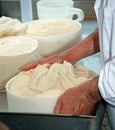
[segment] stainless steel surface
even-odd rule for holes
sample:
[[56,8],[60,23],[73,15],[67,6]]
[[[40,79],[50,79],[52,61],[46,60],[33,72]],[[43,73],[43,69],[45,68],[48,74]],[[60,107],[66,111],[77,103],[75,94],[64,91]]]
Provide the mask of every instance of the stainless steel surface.
[[6,92],[1,92],[0,95],[0,112],[8,112],[8,108],[7,99]]
[[78,116],[66,115],[44,114],[37,114],[19,113],[0,113],[0,121],[6,125],[6,126],[12,130],[34,130],[32,129],[38,130],[36,129],[43,130],[77,130],[101,130],[102,128],[102,124],[104,112],[104,104],[105,103],[101,102],[98,107],[98,112],[97,116]]
[[4,114],[0,113],[0,120],[12,130],[96,130],[95,119],[95,118],[86,117],[86,118],[74,116],[52,115],[33,114],[22,114],[12,113],[8,113]]

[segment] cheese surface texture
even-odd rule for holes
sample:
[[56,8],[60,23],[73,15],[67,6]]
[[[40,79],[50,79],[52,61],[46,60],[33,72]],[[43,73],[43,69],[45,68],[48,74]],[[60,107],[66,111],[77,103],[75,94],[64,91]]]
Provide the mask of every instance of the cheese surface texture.
[[92,79],[95,75],[95,74],[87,70],[83,67],[79,65],[75,65],[75,66],[70,63],[66,61],[65,60],[63,64],[56,63],[50,66],[50,69],[49,66],[48,68],[49,64],[38,65],[36,68],[25,72],[21,72],[17,75],[14,78],[9,89],[10,89],[11,92],[18,96],[29,97],[41,97],[54,96],[59,95],[68,89],[72,87],[78,86],[80,84],[84,82]]
[[38,48],[38,42],[35,40],[26,36],[20,35],[16,35],[18,36],[9,36],[0,38],[0,56],[12,56],[23,55],[29,53],[30,53]]
[[13,19],[9,17],[2,16],[0,19],[0,37],[14,35],[25,34],[27,27],[27,26],[23,24],[17,19]]
[[8,36],[0,38],[0,90],[5,89],[5,85],[8,80],[16,74],[20,72],[21,68],[26,65],[41,58],[39,49],[39,44],[36,40],[26,36],[22,35],[17,35],[15,36]]
[[80,27],[73,21],[71,20],[67,20],[65,19],[61,20],[55,19],[57,20],[51,19],[42,19],[40,20],[36,20],[33,22],[28,23],[27,32],[27,34],[38,36],[50,36],[62,34],[66,34],[65,33],[74,31],[78,28]]

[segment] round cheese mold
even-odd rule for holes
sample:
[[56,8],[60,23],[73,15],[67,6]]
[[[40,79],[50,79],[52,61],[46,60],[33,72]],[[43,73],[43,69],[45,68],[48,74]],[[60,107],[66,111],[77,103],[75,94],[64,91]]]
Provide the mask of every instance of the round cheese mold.
[[25,65],[26,65],[31,62],[35,61],[41,58],[39,49],[39,45],[38,41],[35,40],[29,37],[23,35],[20,35],[16,36],[12,36],[4,37],[0,38],[0,90],[3,89],[7,81],[13,76],[19,72],[20,72],[21,68]]

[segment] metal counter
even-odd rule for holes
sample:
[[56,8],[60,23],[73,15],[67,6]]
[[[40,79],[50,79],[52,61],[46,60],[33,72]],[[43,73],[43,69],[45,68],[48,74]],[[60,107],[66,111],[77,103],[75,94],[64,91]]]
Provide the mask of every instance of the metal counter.
[[37,114],[19,113],[0,113],[0,122],[1,122],[11,130],[102,130],[102,126],[104,115],[105,106],[105,102],[100,102],[98,108],[96,116],[78,116],[64,115],[46,114]]

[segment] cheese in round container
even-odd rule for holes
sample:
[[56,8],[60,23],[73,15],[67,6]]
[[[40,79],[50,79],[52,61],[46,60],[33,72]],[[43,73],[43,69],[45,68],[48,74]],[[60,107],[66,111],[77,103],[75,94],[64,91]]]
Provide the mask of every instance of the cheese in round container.
[[19,73],[8,81],[6,85],[6,90],[8,105],[8,111],[10,112],[39,113],[53,114],[56,102],[60,95],[68,89],[76,86],[76,87],[83,83],[84,83],[89,80],[93,79],[96,75],[94,72],[88,70],[82,66],[78,64],[73,65],[70,63],[66,61],[65,60],[63,64],[56,63],[52,64],[49,68],[49,64],[45,64],[39,65],[34,69],[29,70],[27,71],[23,71]]
[[4,90],[5,89],[5,85],[8,80],[15,75],[20,72],[23,66],[27,65],[27,64],[37,60],[41,58],[39,51],[39,45],[38,41],[26,36],[22,35],[18,35],[14,36],[8,36],[0,38],[0,91]]

